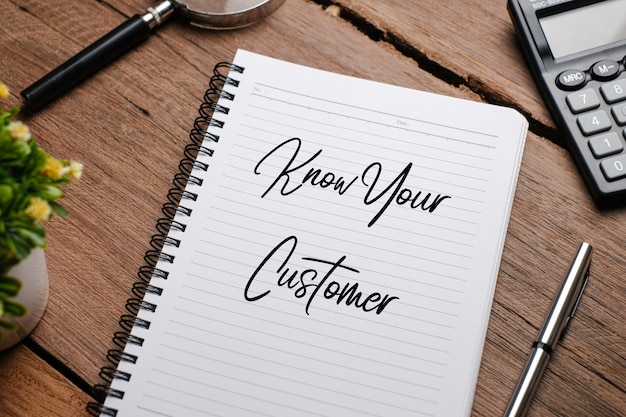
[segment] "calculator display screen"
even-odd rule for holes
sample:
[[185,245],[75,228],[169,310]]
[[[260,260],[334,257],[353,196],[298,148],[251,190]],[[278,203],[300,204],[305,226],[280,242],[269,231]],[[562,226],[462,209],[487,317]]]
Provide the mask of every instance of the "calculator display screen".
[[608,0],[586,6],[540,18],[539,21],[553,56],[556,59],[572,54],[621,41],[626,39],[626,0]]

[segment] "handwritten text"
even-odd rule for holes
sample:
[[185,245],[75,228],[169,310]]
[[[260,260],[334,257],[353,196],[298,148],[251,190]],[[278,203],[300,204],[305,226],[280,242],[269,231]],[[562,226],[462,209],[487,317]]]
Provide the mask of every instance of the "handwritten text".
[[383,172],[383,165],[379,162],[373,162],[364,169],[361,174],[346,178],[329,170],[325,171],[310,165],[322,154],[321,148],[301,164],[296,162],[302,143],[300,138],[291,138],[278,145],[263,157],[255,166],[254,173],[260,176],[263,165],[276,153],[280,150],[295,145],[293,152],[286,164],[263,193],[262,198],[266,196],[276,186],[282,196],[288,196],[299,190],[303,185],[308,184],[322,188],[329,188],[333,190],[339,195],[343,195],[360,179],[366,190],[363,200],[364,205],[370,205],[380,201],[381,207],[368,224],[369,228],[379,219],[391,204],[395,204],[399,206],[407,205],[413,209],[419,209],[432,213],[445,200],[452,196],[439,194],[435,196],[429,192],[423,195],[423,191],[409,188],[404,185],[413,166],[411,162],[386,186],[380,185]]
[[[366,295],[359,289],[359,283],[340,283],[334,279],[333,274],[338,271],[358,274],[359,270],[343,264],[346,258],[345,254],[334,261],[325,260],[302,256],[302,260],[310,263],[312,267],[301,270],[288,266],[297,245],[297,239],[294,235],[286,238],[273,248],[263,260],[249,279],[244,290],[245,299],[250,302],[258,301],[269,294],[271,290],[266,288],[262,283],[257,283],[256,279],[259,274],[266,272],[277,275],[276,284],[280,287],[286,287],[293,290],[293,295],[298,299],[306,299],[305,311],[309,315],[309,310],[314,300],[318,294],[328,300],[334,300],[337,305],[344,304],[368,312],[373,311],[377,314],[381,314],[391,301],[398,299],[396,296],[384,295],[376,291]],[[269,261],[277,261],[281,264],[274,271],[266,271]],[[281,256],[277,253],[282,249],[288,250],[287,256]]]

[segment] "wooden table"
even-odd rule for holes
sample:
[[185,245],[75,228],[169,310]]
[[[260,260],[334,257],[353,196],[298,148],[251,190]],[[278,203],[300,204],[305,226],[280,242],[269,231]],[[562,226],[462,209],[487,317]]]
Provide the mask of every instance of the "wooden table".
[[[591,278],[567,336],[553,357],[528,416],[626,416],[626,208],[600,212],[592,202],[531,79],[519,49],[504,0],[493,1],[315,0],[288,0],[274,15],[249,28],[226,32],[211,32],[187,26],[174,18],[141,45],[61,99],[35,115],[22,117],[45,148],[55,156],[77,159],[85,164],[84,178],[66,188],[65,206],[71,214],[67,219],[57,217],[49,222],[47,258],[50,277],[50,299],[44,318],[29,338],[11,350],[0,353],[0,416],[83,416],[101,367],[107,364],[106,352],[114,346],[111,340],[146,250],[190,130],[215,63],[231,59],[237,47],[315,67],[407,87],[514,107],[528,117],[530,127],[494,300],[472,416],[494,416],[502,414],[545,313],[579,243],[585,239],[595,247]],[[20,91],[134,13],[141,13],[152,4],[145,0],[70,1],[66,0],[0,0],[0,77],[13,92],[4,106],[21,105]]]

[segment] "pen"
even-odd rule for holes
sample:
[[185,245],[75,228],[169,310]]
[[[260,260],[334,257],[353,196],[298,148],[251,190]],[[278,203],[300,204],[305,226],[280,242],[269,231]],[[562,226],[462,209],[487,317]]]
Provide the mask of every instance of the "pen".
[[551,308],[533,346],[524,369],[505,412],[503,417],[523,417],[526,413],[541,378],[551,357],[553,350],[563,335],[566,328],[575,311],[587,281],[591,259],[592,248],[588,243],[582,242],[575,256],[563,282],[555,297]]

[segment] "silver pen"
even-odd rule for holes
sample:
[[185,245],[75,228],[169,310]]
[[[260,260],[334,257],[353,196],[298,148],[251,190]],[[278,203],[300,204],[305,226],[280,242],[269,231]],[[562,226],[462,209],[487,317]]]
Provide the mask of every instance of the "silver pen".
[[570,320],[573,316],[586,284],[589,273],[589,268],[591,260],[592,248],[588,243],[583,242],[580,246],[577,253],[561,286],[557,293],[543,326],[538,335],[521,376],[505,412],[503,417],[523,417],[526,413],[540,381],[551,357],[553,350],[563,335]]

